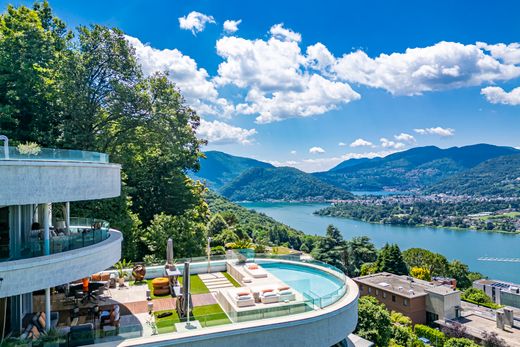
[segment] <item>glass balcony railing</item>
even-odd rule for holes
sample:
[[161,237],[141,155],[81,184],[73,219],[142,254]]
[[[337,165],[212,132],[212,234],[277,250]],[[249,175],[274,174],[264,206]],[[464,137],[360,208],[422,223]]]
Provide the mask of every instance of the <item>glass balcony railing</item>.
[[17,147],[6,147],[7,149],[0,147],[0,160],[21,160],[44,161],[73,161],[86,162],[107,163],[109,162],[109,158],[108,154],[78,150],[54,149],[50,148],[42,148],[27,150],[21,150]]
[[[73,250],[96,244],[105,240],[109,237],[109,226],[108,222],[98,219],[80,218],[71,218],[70,225],[67,231],[64,222],[58,222],[56,226],[50,229],[49,250],[51,254],[55,254]],[[13,246],[5,245],[0,246],[0,262],[10,261],[37,257],[45,255],[45,242],[43,238],[44,229],[37,229],[29,232],[25,240],[18,244]]]

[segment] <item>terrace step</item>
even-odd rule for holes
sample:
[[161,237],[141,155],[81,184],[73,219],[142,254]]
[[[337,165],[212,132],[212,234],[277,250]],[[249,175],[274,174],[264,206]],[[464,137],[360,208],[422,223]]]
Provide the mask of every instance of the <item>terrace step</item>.
[[235,286],[220,272],[219,273],[203,274],[199,274],[199,277],[206,286],[211,293],[216,293],[219,289],[226,288],[230,288]]

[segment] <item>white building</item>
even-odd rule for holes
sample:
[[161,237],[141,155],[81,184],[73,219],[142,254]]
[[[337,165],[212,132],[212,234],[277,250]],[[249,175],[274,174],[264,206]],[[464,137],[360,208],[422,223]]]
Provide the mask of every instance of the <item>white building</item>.
[[3,327],[2,336],[15,335],[21,331],[23,317],[33,312],[33,292],[45,290],[46,328],[51,326],[50,288],[68,283],[83,278],[112,266],[120,259],[122,237],[120,232],[109,228],[105,222],[94,219],[74,219],[69,216],[70,202],[110,198],[120,196],[120,165],[108,163],[108,155],[91,152],[68,150],[42,149],[31,154],[23,154],[16,148],[7,146],[6,142],[0,150],[0,305],[2,312],[0,319]]

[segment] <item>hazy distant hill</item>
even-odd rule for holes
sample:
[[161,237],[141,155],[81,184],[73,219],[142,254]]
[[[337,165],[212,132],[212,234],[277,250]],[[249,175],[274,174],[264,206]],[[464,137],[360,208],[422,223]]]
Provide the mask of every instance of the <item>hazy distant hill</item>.
[[323,182],[309,174],[294,168],[286,167],[278,167],[276,168],[254,168],[245,172],[236,179],[221,189],[220,193],[231,200],[238,201],[246,201],[285,200],[285,201],[298,200],[310,200],[315,201],[335,199],[344,199],[351,198],[352,194],[346,191]]
[[191,175],[195,179],[205,180],[208,186],[213,189],[218,190],[226,184],[236,178],[245,171],[252,168],[272,168],[273,165],[253,159],[235,156],[217,151],[205,151],[206,158],[200,160],[201,168],[199,172]]
[[443,193],[459,195],[465,194],[472,195],[495,195],[520,197],[520,153],[515,155],[503,156],[488,160],[468,170],[441,181],[429,188],[426,192],[437,193]]
[[315,173],[314,176],[324,181],[347,190],[372,190],[393,189],[402,190],[423,188],[436,183],[448,177],[469,169],[487,160],[501,156],[519,153],[519,151],[511,147],[503,147],[485,144],[477,144],[468,146],[443,149],[434,146],[418,147],[389,155],[383,158],[378,158],[362,160],[356,159],[347,160],[327,172]]

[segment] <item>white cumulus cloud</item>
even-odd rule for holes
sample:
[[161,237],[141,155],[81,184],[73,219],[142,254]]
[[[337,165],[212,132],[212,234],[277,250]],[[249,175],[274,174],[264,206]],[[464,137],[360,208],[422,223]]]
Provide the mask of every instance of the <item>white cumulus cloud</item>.
[[230,34],[234,33],[238,31],[238,25],[240,25],[242,21],[243,20],[226,20],[223,24],[223,28],[225,32]]
[[237,113],[257,115],[256,122],[261,123],[268,123],[294,117],[307,117],[321,114],[337,108],[341,105],[361,98],[347,83],[332,80],[320,74],[311,72],[308,67],[308,59],[302,53],[297,41],[293,40],[281,40],[278,35],[267,40],[250,40],[233,36],[220,38],[217,42],[217,53],[225,60],[218,66],[218,75],[214,80],[219,86],[234,85],[247,91],[245,101],[237,105]]
[[292,150],[291,149],[290,154],[294,155],[298,152],[296,150]]
[[432,46],[417,48],[409,48],[403,53],[381,54],[373,59],[364,52],[359,50],[345,55],[338,59],[334,67],[334,71],[340,79],[377,88],[382,88],[396,95],[418,95],[424,92],[443,90],[480,85],[485,82],[513,79],[520,76],[520,67],[500,61],[491,55],[487,54],[482,48],[474,44],[464,45],[459,43],[442,41]]
[[394,138],[398,141],[406,142],[411,143],[415,142],[416,141],[414,137],[414,136],[411,135],[406,133],[401,133],[398,135],[394,135]]
[[451,128],[433,127],[429,128],[422,128],[414,129],[415,132],[421,135],[437,135],[443,137],[447,137],[452,136],[455,134],[455,130]]
[[520,87],[513,89],[509,92],[507,92],[503,89],[499,87],[486,87],[481,90],[481,94],[485,96],[485,97],[490,103],[497,104],[516,105],[520,105]]
[[357,147],[374,147],[374,145],[372,142],[365,140],[361,138],[358,138],[350,144],[350,147],[356,148]]
[[270,29],[270,34],[275,38],[281,41],[289,41],[300,42],[301,40],[301,34],[285,28],[283,23],[278,23],[280,24],[273,25]]
[[309,149],[309,153],[314,154],[320,154],[325,153],[325,150],[323,148],[319,147],[312,147]]
[[384,148],[386,148],[401,149],[405,147],[405,144],[400,142],[396,142],[383,137],[381,138],[380,137],[381,146]]
[[197,32],[202,32],[205,28],[206,24],[209,23],[214,24],[215,22],[213,16],[209,16],[202,13],[195,11],[191,11],[187,16],[179,17],[178,19],[180,28],[186,30],[190,30],[195,36]]
[[156,72],[167,72],[169,77],[177,86],[181,91],[186,100],[189,105],[202,114],[207,114],[225,116],[231,115],[234,111],[234,105],[223,98],[220,98],[218,92],[207,71],[203,68],[199,68],[195,60],[176,49],[156,49],[134,37],[126,36],[126,38],[135,50],[138,61],[142,68],[145,75],[150,75]]
[[343,147],[347,145],[347,144],[343,142],[339,142],[338,145],[338,146]]
[[502,43],[494,44],[489,44],[482,42],[477,42],[477,46],[485,50],[490,52],[492,57],[499,59],[505,63],[512,64],[520,64],[520,43],[516,43],[506,44]]
[[209,143],[214,144],[229,144],[233,143],[244,144],[250,144],[253,140],[251,137],[257,133],[255,129],[245,129],[227,124],[216,120],[212,121],[201,120],[200,126],[197,130],[197,133],[200,138],[208,140]]

